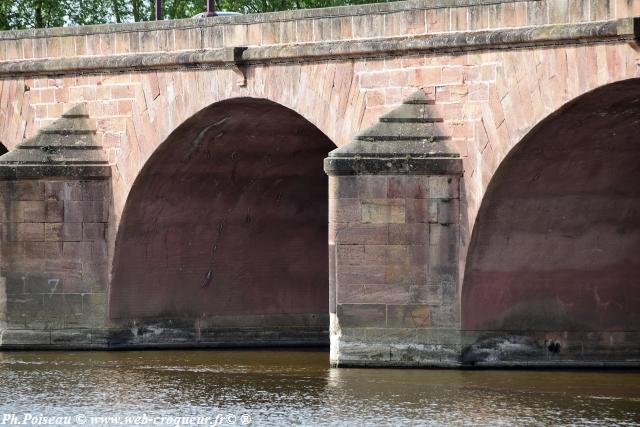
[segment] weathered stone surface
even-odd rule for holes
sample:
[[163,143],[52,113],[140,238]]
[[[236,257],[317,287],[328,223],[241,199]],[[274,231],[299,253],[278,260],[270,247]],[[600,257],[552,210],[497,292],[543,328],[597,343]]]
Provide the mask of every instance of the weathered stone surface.
[[[434,102],[420,89],[404,100],[403,104],[380,118],[378,122],[357,135],[351,142],[331,152],[325,162],[325,171],[330,175],[420,174],[425,175],[437,173],[458,172],[461,165],[458,154],[453,152],[442,141],[449,140],[450,136],[442,135],[440,127],[433,123],[440,120],[427,117],[427,106]],[[393,185],[397,185],[394,180]]]
[[[558,25],[540,28],[532,27],[524,31],[517,29],[448,33],[423,37],[379,39],[383,34],[370,34],[365,37],[376,37],[369,41],[356,40],[308,44],[287,44],[287,37],[269,40],[268,36],[262,40],[275,46],[242,48],[242,54],[238,55],[233,39],[229,38],[229,46],[219,49],[203,50],[203,46],[191,46],[192,50],[175,53],[154,52],[148,54],[143,46],[140,53],[119,56],[66,58],[55,52],[51,52],[52,59],[9,62],[0,65],[0,75],[50,74],[64,72],[130,71],[142,68],[149,68],[158,70],[179,66],[204,65],[220,67],[251,63],[262,63],[268,61],[363,57],[377,56],[382,52],[411,54],[417,52],[437,53],[458,50],[513,47],[535,44],[545,46],[573,40],[601,40],[627,38],[632,41],[635,36],[629,23],[584,23],[567,25],[561,12],[551,16]],[[467,28],[452,28],[457,31]],[[486,27],[486,23],[479,26]]]
[[[359,366],[374,367],[455,367],[460,366],[460,345],[456,343],[455,337],[459,336],[458,331],[443,331],[441,335],[446,335],[448,339],[442,340],[433,335],[428,338],[430,344],[423,344],[416,338],[415,330],[399,329],[386,329],[382,330],[370,329],[366,339],[353,337],[349,338],[341,337],[337,345],[340,349],[339,358],[332,360],[332,366],[343,367]],[[379,335],[376,331],[380,331]]]
[[62,330],[51,330],[51,344],[54,346],[59,346],[63,348],[67,348],[75,346],[86,346],[91,344],[92,338],[91,329],[66,329]]
[[[63,177],[59,172],[65,168],[70,171],[69,165],[78,165],[84,168],[82,172],[85,178],[89,178],[91,168],[96,168],[95,173],[102,177],[106,172],[108,163],[103,154],[101,146],[96,143],[95,136],[97,130],[95,120],[89,119],[85,104],[79,104],[63,113],[61,118],[41,129],[37,135],[20,143],[16,149],[5,155],[0,159],[0,170],[15,170],[23,179],[29,175],[36,178],[43,178],[47,176]],[[42,181],[39,186],[44,189]]]
[[366,199],[361,202],[361,207],[362,213],[361,222],[364,224],[374,223],[372,224],[381,223],[387,224],[394,223],[405,223],[405,211],[404,200],[386,199]]
[[337,314],[340,321],[340,325],[345,328],[352,327],[384,327],[386,324],[386,306],[383,304],[339,304]]
[[391,328],[426,328],[431,326],[431,309],[428,305],[405,304],[403,305],[387,305],[387,326]]
[[[104,181],[82,181],[78,178],[93,178],[110,174],[102,149],[94,140],[97,125],[87,117],[85,106],[68,109],[60,119],[34,137],[26,140],[0,161],[0,170],[16,170],[21,172],[9,178],[17,180],[3,182],[13,203],[2,216],[5,241],[14,241],[22,246],[21,250],[12,250],[12,257],[2,257],[2,271],[5,277],[7,295],[6,324],[9,331],[17,328],[34,331],[32,338],[11,333],[1,346],[8,348],[28,348],[33,345],[54,348],[72,348],[93,347],[89,327],[106,326],[106,296],[90,293],[96,290],[105,290],[107,277],[106,251],[94,252],[92,246],[79,247],[71,251],[73,245],[80,245],[83,238],[83,228],[94,226],[98,220],[100,232],[88,233],[91,239],[105,243],[104,227],[108,219],[109,185]],[[85,275],[85,269],[90,265],[91,275]]]
[[5,348],[9,348],[13,347],[16,348],[34,346],[46,346],[51,344],[51,333],[48,331],[28,330],[10,329],[5,329],[0,334],[0,344]]
[[[443,327],[454,328],[459,326],[456,312],[451,306],[451,296],[457,292],[458,235],[456,225],[460,215],[458,170],[449,161],[459,161],[451,151],[444,160],[416,145],[412,146],[401,142],[416,140],[430,134],[440,120],[434,118],[426,111],[433,103],[422,90],[404,99],[401,106],[382,116],[377,124],[360,134],[352,143],[332,152],[330,156],[344,158],[351,169],[345,176],[325,162],[325,169],[332,179],[330,206],[335,206],[331,220],[335,231],[329,239],[336,244],[336,263],[332,264],[337,308],[332,334],[333,349],[332,362],[337,365],[394,366],[452,366],[458,364],[459,347],[454,339],[444,340],[447,344],[431,341],[419,342],[417,332]],[[420,169],[381,169],[376,166],[403,155],[425,158],[433,155],[433,163],[422,163]],[[380,239],[367,242],[363,231],[370,222],[377,224]],[[376,182],[375,187],[387,191],[374,200],[366,197],[360,190]],[[354,217],[351,211],[339,208],[348,204],[352,206],[360,201],[361,218]],[[445,266],[450,277],[457,280],[445,280],[442,273]],[[370,157],[362,162],[361,157]]]
[[95,121],[90,119],[84,104],[80,104],[64,113],[61,118],[50,125],[41,129],[36,136],[21,143],[17,149],[0,158],[0,168],[11,165],[22,166],[45,166],[77,164],[82,165],[106,165],[107,161],[102,154],[102,148],[96,144],[93,137],[96,132]]
[[278,326],[267,316],[267,324],[261,324],[258,319],[245,318],[243,322],[235,324],[231,318],[204,319],[204,324],[198,320],[194,321],[181,319],[161,319],[133,322],[128,324],[115,322],[110,329],[92,329],[92,343],[102,345],[106,348],[141,348],[230,347],[239,347],[306,346],[324,346],[328,344],[328,332],[325,325],[313,325],[292,327],[283,325]]
[[[24,161],[0,166],[1,272],[7,307],[0,297],[0,317],[11,328],[41,328],[69,339],[51,347],[211,346],[321,342],[326,318],[271,316],[211,316],[198,322],[157,322],[127,318],[128,325],[111,324],[108,311],[127,310],[107,299],[114,242],[133,189],[155,156],[182,139],[185,147],[166,157],[166,165],[180,163],[201,131],[224,146],[224,136],[203,127],[214,122],[203,108],[237,97],[250,106],[260,97],[298,113],[348,155],[328,157],[330,242],[329,310],[334,315],[350,305],[378,305],[378,318],[354,311],[350,321],[333,323],[332,338],[352,366],[453,366],[471,345],[479,366],[516,364],[631,363],[638,338],[632,331],[598,331],[580,335],[572,330],[547,330],[544,337],[524,331],[513,333],[547,352],[494,351],[508,336],[464,330],[464,348],[455,336],[470,312],[506,320],[515,328],[561,321],[562,306],[537,301],[539,297],[560,292],[563,283],[595,283],[601,279],[591,270],[611,254],[636,254],[636,246],[611,247],[601,256],[593,256],[594,238],[574,236],[594,214],[601,225],[624,212],[635,212],[633,196],[600,204],[564,194],[563,202],[527,203],[543,181],[550,197],[567,182],[587,182],[577,162],[556,163],[562,157],[577,159],[562,146],[580,136],[583,152],[598,131],[592,123],[611,120],[600,128],[611,130],[585,162],[596,159],[588,179],[601,180],[580,195],[603,188],[604,177],[622,176],[626,164],[636,164],[634,150],[610,149],[633,125],[613,106],[600,117],[574,111],[581,125],[552,133],[560,139],[522,164],[509,181],[522,184],[505,205],[491,195],[503,164],[509,164],[522,142],[552,115],[573,124],[562,111],[591,90],[604,86],[602,99],[623,100],[609,84],[638,77],[637,52],[639,1],[592,0],[587,7],[579,2],[422,0],[238,17],[0,33],[0,141]],[[151,276],[166,263],[168,272],[148,280],[159,282],[172,273],[184,289],[172,299],[154,300],[168,288],[146,293],[144,301],[163,309],[188,310],[204,301],[198,293],[210,267],[209,255],[229,244],[215,245],[211,236],[200,246],[206,269],[186,272],[195,258],[184,255],[190,239],[162,240],[150,224],[139,248],[166,248],[165,256],[152,256]],[[242,168],[246,153],[232,150],[202,163],[207,178],[220,169],[219,159],[232,158],[239,166],[222,174],[234,193],[245,177],[258,188],[264,181],[262,163]],[[201,207],[219,204],[213,181],[197,180],[187,186],[175,176],[175,219],[187,213],[199,185],[213,190]],[[280,200],[289,192],[260,188],[261,199],[222,227],[225,233],[237,226],[246,229],[259,222],[267,200]],[[524,297],[504,292],[507,283],[522,283],[522,279],[504,279],[509,268],[523,265],[542,274],[522,289],[540,289],[540,283],[554,283],[544,292]],[[305,255],[316,238],[306,233],[309,222],[291,210],[285,226],[264,220],[278,234],[301,223],[296,252]],[[546,277],[559,258],[573,263],[577,254],[586,254],[588,270],[581,279]],[[551,249],[533,245],[521,219],[531,217],[551,234],[565,230]],[[283,182],[300,182],[325,153],[303,167],[296,148],[290,156],[299,166],[283,168]],[[270,152],[263,161],[274,171],[273,154],[292,148],[290,135],[280,142],[255,135]],[[294,120],[267,115],[259,128],[274,128],[270,135],[287,134]],[[473,245],[478,208],[486,202],[489,214],[478,221],[497,230]],[[619,298],[600,285],[577,298],[569,292],[558,300],[574,302],[597,294],[602,301]],[[503,284],[469,299],[461,280]],[[259,114],[232,117],[239,134],[251,134]],[[467,253],[480,253],[485,276],[478,278],[474,269],[463,275]],[[169,140],[191,116],[200,118],[193,135]],[[637,179],[631,174],[613,185],[615,194],[635,194],[625,189]],[[251,240],[256,253],[273,254],[283,243],[260,246]],[[71,162],[104,151],[98,166]],[[590,313],[607,313],[603,305],[573,305]],[[599,244],[616,235],[619,227],[600,231]],[[565,251],[568,242],[581,241],[588,250]],[[217,221],[192,235],[216,234]],[[83,103],[86,114],[64,114],[77,103]],[[158,213],[152,202],[137,205],[154,217]],[[624,91],[631,98],[637,83],[630,79]],[[325,189],[302,189],[320,200]],[[429,327],[417,327],[410,320],[428,318]],[[213,282],[220,284],[220,266],[214,263]],[[637,277],[627,263],[615,269]],[[504,303],[520,298],[527,310]],[[282,271],[310,271],[290,263]],[[548,345],[560,343],[561,352],[551,354]],[[326,248],[311,257],[320,265]],[[621,322],[628,329],[638,329],[634,320]],[[498,267],[485,269],[492,253]],[[518,253],[541,254],[534,262]],[[636,300],[621,292],[624,305]],[[624,226],[626,236],[635,236],[633,227]],[[285,282],[275,279],[274,292]],[[90,342],[81,334],[91,329]],[[194,208],[188,216],[207,210]]]

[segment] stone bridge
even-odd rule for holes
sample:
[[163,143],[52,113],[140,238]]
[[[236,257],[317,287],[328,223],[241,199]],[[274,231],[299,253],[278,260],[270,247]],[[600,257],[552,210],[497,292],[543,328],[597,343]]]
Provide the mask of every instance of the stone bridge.
[[227,17],[0,33],[0,141],[9,152],[0,158],[1,240],[0,324],[2,349],[55,349],[331,345],[331,363],[342,366],[639,366],[640,362],[640,136],[640,0],[413,0],[405,2]]

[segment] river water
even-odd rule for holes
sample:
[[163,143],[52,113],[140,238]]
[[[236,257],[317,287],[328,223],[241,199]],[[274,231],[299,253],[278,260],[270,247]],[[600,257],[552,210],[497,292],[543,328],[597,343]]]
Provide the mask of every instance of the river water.
[[640,372],[602,371],[488,371],[454,370],[340,369],[329,369],[326,351],[211,351],[64,352],[0,352],[0,424],[49,422],[59,425],[196,425],[290,425],[599,425],[640,425]]

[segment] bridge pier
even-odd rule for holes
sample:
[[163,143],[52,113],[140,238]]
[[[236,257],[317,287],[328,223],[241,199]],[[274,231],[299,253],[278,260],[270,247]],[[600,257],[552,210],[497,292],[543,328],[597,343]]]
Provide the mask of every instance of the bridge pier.
[[330,261],[331,361],[334,366],[454,366],[458,364],[460,348],[459,271],[460,180],[462,173],[461,159],[448,146],[448,137],[442,133],[439,119],[431,116],[429,106],[433,103],[419,90],[396,109],[381,117],[379,122],[359,135],[350,143],[331,152],[325,163],[325,170],[329,176],[330,217],[329,242]]
[[85,108],[81,105],[68,111],[57,121],[3,157],[0,163],[2,246],[0,279],[4,282],[0,287],[4,292],[1,309],[0,344],[3,348],[99,348],[105,345],[107,272],[107,246],[106,239],[111,197],[110,179],[111,171],[99,145],[94,141],[95,121],[89,119]]
[[[633,366],[640,365],[640,252],[638,115],[640,73],[638,52],[640,0],[583,2],[420,0],[223,18],[7,32],[0,33],[0,143],[12,151],[0,158],[0,348],[132,348],[327,345],[332,334],[332,364],[340,366],[474,366],[478,367]],[[82,110],[60,115],[80,101],[96,124]],[[350,136],[379,120],[347,145]],[[238,66],[246,72],[238,85]]]

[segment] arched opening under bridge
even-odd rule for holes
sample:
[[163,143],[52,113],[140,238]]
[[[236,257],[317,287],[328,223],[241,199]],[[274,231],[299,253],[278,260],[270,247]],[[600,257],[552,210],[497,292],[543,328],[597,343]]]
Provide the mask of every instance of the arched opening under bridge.
[[601,87],[578,98],[544,120],[517,145],[498,168],[488,188],[477,217],[468,254],[461,298],[463,330],[494,334],[521,334],[535,336],[552,343],[550,349],[557,353],[568,352],[586,358],[595,353],[599,359],[631,354],[622,349],[637,348],[640,314],[640,79],[632,79]]
[[113,321],[162,321],[197,329],[195,341],[237,345],[284,344],[328,344],[327,178],[323,170],[323,159],[335,146],[322,132],[296,112],[268,100],[237,98],[213,104],[197,113],[178,127],[149,159],[137,178],[128,196],[117,235],[109,297],[109,314]]

